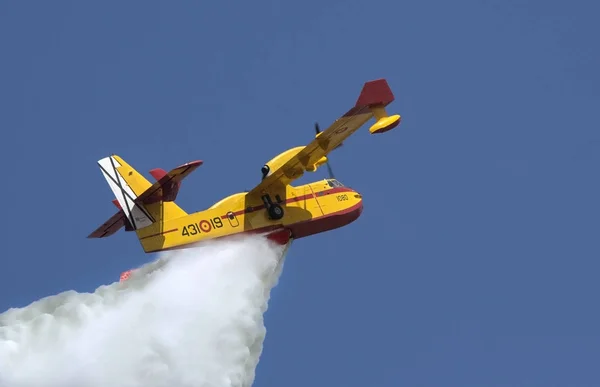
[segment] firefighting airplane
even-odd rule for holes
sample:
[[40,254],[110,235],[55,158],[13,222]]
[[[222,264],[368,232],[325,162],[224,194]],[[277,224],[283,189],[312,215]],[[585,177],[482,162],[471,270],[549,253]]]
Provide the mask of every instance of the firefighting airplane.
[[[205,210],[189,214],[175,203],[183,179],[201,165],[203,161],[192,161],[167,172],[161,169],[154,169],[149,172],[157,181],[152,184],[119,156],[113,155],[97,161],[101,170],[116,198],[113,202],[119,211],[92,233],[87,238],[102,238],[110,236],[123,227],[128,231],[134,231],[146,253],[189,247],[201,241],[244,233],[263,233],[274,242],[285,245],[292,239],[298,239],[344,226],[359,218],[363,208],[361,194],[344,186],[334,178],[328,163],[327,154],[342,145],[343,141],[374,117],[376,121],[369,129],[370,134],[380,134],[397,127],[401,120],[401,115],[388,115],[385,109],[395,98],[386,80],[380,79],[365,83],[355,105],[322,132],[316,124],[316,136],[308,145],[292,148],[276,156],[261,168],[262,181],[250,191],[233,194],[221,200]],[[323,164],[327,164],[331,178],[299,186],[291,186],[292,182],[302,176],[305,171],[313,172]],[[121,280],[127,279],[131,271],[122,273]]]

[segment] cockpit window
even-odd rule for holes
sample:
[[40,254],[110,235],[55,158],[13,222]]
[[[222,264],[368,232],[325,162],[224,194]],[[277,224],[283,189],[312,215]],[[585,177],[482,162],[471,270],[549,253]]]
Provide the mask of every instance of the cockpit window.
[[340,182],[335,179],[328,179],[327,182],[329,186],[333,188],[340,187],[345,187]]

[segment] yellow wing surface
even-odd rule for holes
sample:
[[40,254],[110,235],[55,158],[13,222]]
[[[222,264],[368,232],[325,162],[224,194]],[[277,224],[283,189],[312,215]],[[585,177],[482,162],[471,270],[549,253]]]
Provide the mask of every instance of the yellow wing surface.
[[303,175],[304,171],[314,171],[318,166],[326,161],[326,156],[373,117],[378,121],[369,129],[371,134],[383,133],[397,126],[401,120],[400,115],[388,115],[384,107],[394,101],[394,96],[385,78],[372,81],[366,82],[354,107],[338,119],[322,132],[318,134],[314,140],[304,147],[295,148],[287,161],[274,168],[248,195],[252,196],[265,194],[277,186],[286,185]]

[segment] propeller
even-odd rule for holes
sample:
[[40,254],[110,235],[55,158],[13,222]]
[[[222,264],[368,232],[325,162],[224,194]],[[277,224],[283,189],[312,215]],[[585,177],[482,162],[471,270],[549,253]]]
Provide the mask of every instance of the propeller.
[[[329,158],[327,158],[327,163],[326,161],[329,177],[331,179],[335,179],[332,168],[329,161]],[[315,130],[317,136],[321,131],[318,122],[315,122]],[[343,145],[341,144],[339,144],[335,149]]]
[[318,122],[315,122],[315,130],[317,135],[321,132]]

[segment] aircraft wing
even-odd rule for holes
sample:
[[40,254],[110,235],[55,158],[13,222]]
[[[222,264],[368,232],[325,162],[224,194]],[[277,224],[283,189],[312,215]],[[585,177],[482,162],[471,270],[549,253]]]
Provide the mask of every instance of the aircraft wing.
[[305,171],[315,165],[322,157],[327,155],[374,116],[378,121],[369,129],[372,134],[384,132],[393,128],[398,125],[401,119],[399,115],[388,116],[384,108],[394,100],[394,96],[385,78],[365,83],[355,106],[339,118],[294,156],[265,178],[253,189],[247,195],[261,195],[267,192],[269,188],[275,185],[285,185],[302,176]]

